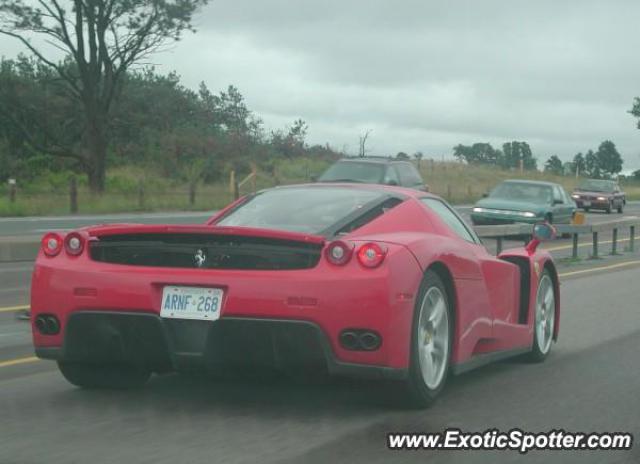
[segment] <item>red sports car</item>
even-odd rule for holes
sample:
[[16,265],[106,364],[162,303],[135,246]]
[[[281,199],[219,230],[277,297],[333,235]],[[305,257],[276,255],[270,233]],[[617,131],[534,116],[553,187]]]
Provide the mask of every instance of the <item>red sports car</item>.
[[31,303],[34,347],[39,357],[56,360],[64,377],[76,386],[117,388],[144,384],[152,373],[198,369],[214,371],[265,366],[285,370],[325,368],[330,374],[379,377],[399,381],[417,405],[428,406],[442,389],[449,372],[459,373],[497,359],[524,354],[537,361],[544,360],[557,336],[560,306],[558,276],[551,255],[536,248],[542,236],[553,232],[549,225],[536,225],[533,241],[526,247],[503,252],[497,257],[490,255],[472,229],[441,198],[408,188],[357,184],[311,184],[270,189],[239,199],[203,225],[103,225],[80,229],[64,235],[52,232],[44,236],[33,274]]

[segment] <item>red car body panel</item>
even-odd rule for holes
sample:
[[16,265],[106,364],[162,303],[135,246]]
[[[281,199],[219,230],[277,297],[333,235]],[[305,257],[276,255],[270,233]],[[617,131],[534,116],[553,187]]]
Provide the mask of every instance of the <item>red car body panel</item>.
[[[535,293],[540,272],[547,267],[551,270],[557,287],[557,277],[551,256],[542,249],[530,256],[524,248],[505,251],[499,257],[491,256],[481,244],[467,242],[459,237],[430,209],[418,200],[422,197],[434,197],[426,193],[397,187],[375,186],[378,190],[401,194],[405,200],[374,220],[340,238],[356,247],[367,242],[377,242],[387,249],[385,260],[375,269],[366,269],[354,258],[345,266],[332,265],[323,254],[315,267],[297,270],[243,270],[132,266],[93,261],[86,249],[79,257],[71,256],[63,252],[52,258],[40,251],[33,273],[31,297],[32,322],[41,314],[53,314],[60,320],[61,330],[58,335],[44,335],[33,325],[33,339],[36,349],[48,348],[63,349],[66,325],[70,315],[87,311],[160,314],[163,287],[167,285],[205,286],[225,289],[225,294],[221,309],[221,319],[235,318],[308,321],[321,329],[337,362],[407,370],[409,365],[412,321],[419,287],[425,271],[431,267],[449,275],[455,311],[455,332],[452,361],[454,365],[462,366],[487,353],[529,349],[532,345]],[[214,223],[235,205],[231,206],[216,215],[207,225],[191,226],[121,225],[89,227],[79,231],[90,242],[110,235],[152,233],[229,234],[237,236],[264,237],[327,246],[330,240],[318,235],[239,227],[219,227]],[[372,351],[352,351],[343,348],[338,341],[340,331],[350,327],[361,327],[378,332],[383,341],[379,349]],[[525,292],[521,278],[522,265],[529,268],[527,320],[522,323],[521,292]],[[559,325],[559,296],[556,302],[556,337]],[[374,188],[370,186],[349,185],[349,188]],[[315,186],[330,189],[331,185]]]

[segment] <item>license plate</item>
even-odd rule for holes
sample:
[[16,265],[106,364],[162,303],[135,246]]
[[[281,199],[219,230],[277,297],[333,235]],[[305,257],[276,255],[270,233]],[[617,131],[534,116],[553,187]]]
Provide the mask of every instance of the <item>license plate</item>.
[[188,319],[209,320],[217,320],[220,316],[220,310],[224,293],[221,289],[213,288],[174,286],[164,286],[163,291],[162,304],[160,313],[161,317],[170,318]]
[[587,207],[591,206],[591,201],[584,201],[582,202],[583,206]]

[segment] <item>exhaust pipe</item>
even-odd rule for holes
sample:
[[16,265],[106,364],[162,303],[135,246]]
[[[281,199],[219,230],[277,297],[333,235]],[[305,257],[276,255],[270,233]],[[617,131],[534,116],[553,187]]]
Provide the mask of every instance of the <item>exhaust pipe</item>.
[[359,338],[357,333],[353,331],[343,331],[340,335],[340,343],[342,347],[348,350],[358,350],[359,346]]
[[57,317],[53,315],[47,315],[45,314],[37,316],[34,322],[36,328],[41,334],[46,335],[57,335],[60,331],[60,323]]
[[46,321],[44,317],[45,316],[38,316],[35,320],[35,325],[38,331],[42,334],[46,334]]
[[378,349],[382,343],[382,337],[376,332],[364,329],[346,329],[340,333],[339,340],[341,346],[345,349],[352,351],[373,351]]
[[371,332],[363,332],[359,337],[359,343],[362,349],[367,351],[371,351],[375,350],[380,347],[381,341],[380,336],[375,333]]
[[54,316],[48,316],[44,319],[46,319],[46,324],[47,334],[52,335],[58,334],[60,330],[60,325],[58,319]]

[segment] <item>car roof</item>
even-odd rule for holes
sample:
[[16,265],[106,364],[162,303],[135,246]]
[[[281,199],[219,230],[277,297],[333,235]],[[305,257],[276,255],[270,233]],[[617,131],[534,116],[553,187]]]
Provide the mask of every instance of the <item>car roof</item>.
[[581,183],[586,182],[591,182],[610,183],[617,183],[617,181],[609,179],[592,179],[588,178],[590,179],[583,179],[580,181]]
[[534,185],[547,186],[557,186],[561,185],[556,183],[545,181],[541,181],[522,179],[508,179],[502,182],[503,183],[518,183]]
[[411,164],[409,160],[400,160],[389,157],[355,157],[353,158],[342,158],[336,161],[336,163],[346,163],[350,162],[359,163],[384,164],[406,163]]
[[378,184],[353,183],[347,182],[323,182],[321,183],[316,183],[294,184],[279,186],[263,190],[266,191],[276,189],[298,188],[302,187],[307,188],[335,188],[335,187],[356,189],[380,191],[380,193],[395,194],[408,197],[419,198],[428,197],[435,198],[439,198],[439,197],[430,193],[406,187]]

